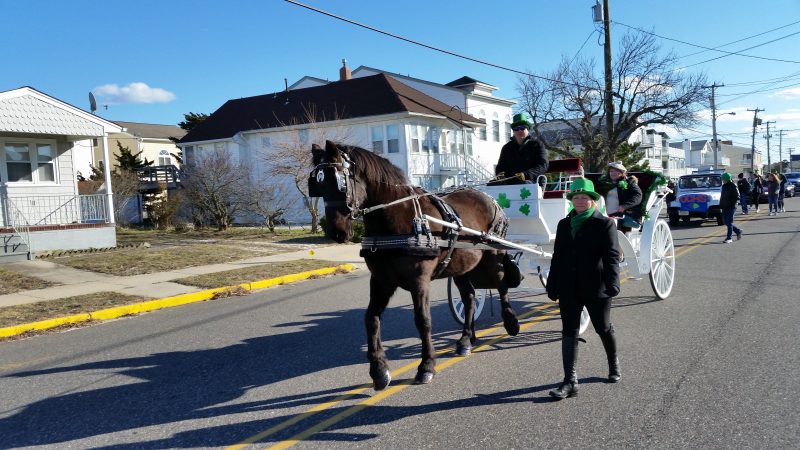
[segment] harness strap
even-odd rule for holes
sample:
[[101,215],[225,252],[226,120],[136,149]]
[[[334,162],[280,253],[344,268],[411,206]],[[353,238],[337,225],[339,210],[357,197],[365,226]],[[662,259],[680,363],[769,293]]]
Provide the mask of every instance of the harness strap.
[[[381,250],[417,248],[417,235],[392,235],[390,236],[376,236],[364,237],[361,244],[363,250],[367,250],[374,253]],[[506,246],[502,244],[493,242],[481,242],[475,238],[464,236],[454,242],[449,239],[444,239],[433,236],[429,243],[423,243],[418,247],[437,248],[437,254],[440,248],[459,248],[477,250],[514,250],[514,248]]]

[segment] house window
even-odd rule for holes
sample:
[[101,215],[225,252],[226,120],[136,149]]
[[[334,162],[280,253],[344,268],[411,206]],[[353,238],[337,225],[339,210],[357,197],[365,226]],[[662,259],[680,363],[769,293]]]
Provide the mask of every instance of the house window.
[[371,131],[372,151],[379,154],[384,152],[384,147],[383,126],[372,126]]
[[499,142],[500,140],[500,124],[499,119],[497,113],[494,113],[493,116],[492,125],[492,129],[493,141],[495,142]]
[[9,182],[19,182],[50,183],[57,182],[57,155],[55,143],[34,142],[7,142],[3,144],[4,152],[5,179]]
[[[487,140],[487,131],[485,126],[479,128],[478,133],[479,131],[479,138],[482,142]],[[486,115],[484,111],[480,110],[478,118],[483,119],[484,123],[485,123]]]
[[420,135],[422,142],[422,151],[427,153],[430,152],[430,141],[429,137],[430,133],[430,127],[425,126],[421,126],[421,137]]
[[505,117],[504,127],[505,131],[505,138],[509,140],[512,136],[511,123],[511,118],[508,114]]
[[742,160],[748,161],[751,160],[751,156],[752,156],[750,153],[746,153],[742,155]]
[[397,124],[386,125],[386,134],[388,149],[388,153],[399,153],[399,128]]
[[460,130],[455,130],[455,138],[457,150],[456,151],[457,153],[462,154],[464,153],[464,130],[462,129],[458,129]]
[[187,146],[183,148],[183,164],[186,166],[191,166],[194,162],[195,156],[194,147],[192,146]]
[[420,147],[419,126],[416,124],[410,124],[411,134],[411,152],[420,152]]
[[472,155],[473,153],[472,145],[473,143],[473,134],[471,133],[467,133],[466,136],[466,151],[468,155]]
[[159,152],[158,161],[158,165],[161,166],[166,166],[171,165],[171,157],[168,151],[163,149]]
[[225,149],[225,143],[223,142],[216,142],[214,145],[214,150],[218,152],[226,150]]
[[425,141],[423,144],[423,151],[428,152],[439,153],[439,145],[440,135],[439,131],[437,127],[424,127],[426,131],[425,134]]

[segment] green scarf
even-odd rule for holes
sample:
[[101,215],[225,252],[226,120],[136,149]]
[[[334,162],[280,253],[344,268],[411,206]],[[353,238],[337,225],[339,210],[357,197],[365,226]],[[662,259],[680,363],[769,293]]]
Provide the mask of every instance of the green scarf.
[[582,213],[577,213],[572,216],[570,221],[571,227],[571,232],[573,239],[577,232],[595,211],[595,207],[591,207]]

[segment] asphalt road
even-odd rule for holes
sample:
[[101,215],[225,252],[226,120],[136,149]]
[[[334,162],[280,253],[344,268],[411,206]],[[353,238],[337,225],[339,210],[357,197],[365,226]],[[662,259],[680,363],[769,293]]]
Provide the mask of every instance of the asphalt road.
[[[655,300],[647,280],[626,282],[611,314],[619,337],[622,381],[614,386],[603,382],[607,369],[601,343],[590,328],[580,348],[578,370],[581,391],[578,397],[554,403],[546,393],[562,378],[557,307],[540,294],[515,299],[517,313],[526,315],[521,333],[513,338],[503,337],[498,311],[484,310],[479,327],[488,331],[481,348],[468,358],[452,358],[448,350],[460,332],[447,308],[445,282],[434,282],[433,320],[439,358],[439,374],[430,386],[410,386],[420,352],[407,292],[397,294],[384,315],[383,336],[395,379],[389,389],[377,394],[368,387],[363,311],[369,296],[365,271],[270,289],[243,297],[200,303],[23,340],[0,343],[0,448],[28,447],[141,449],[221,447],[252,441],[260,447],[293,445],[311,448],[791,448],[800,447],[800,376],[800,353],[796,341],[800,316],[798,260],[800,256],[800,211],[774,217],[736,217],[746,236],[733,244],[721,244],[723,228],[709,223],[674,229],[678,265],[675,289],[666,301]],[[800,210],[800,199],[787,199],[789,210]]]

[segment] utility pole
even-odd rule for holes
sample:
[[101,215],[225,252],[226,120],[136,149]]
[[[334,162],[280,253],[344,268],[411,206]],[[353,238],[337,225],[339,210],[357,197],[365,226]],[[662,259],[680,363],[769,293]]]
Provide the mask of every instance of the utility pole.
[[793,147],[788,147],[787,150],[789,158],[788,166],[790,172],[795,170],[794,169],[792,163],[792,153],[795,148]]
[[746,111],[754,111],[753,128],[752,136],[751,157],[751,174],[755,174],[754,167],[755,143],[755,139],[756,127],[761,124],[761,120],[757,118],[757,113],[765,110],[763,109],[757,108],[752,110],[750,108]]
[[779,173],[783,174],[784,172],[782,162],[782,135],[783,137],[784,130],[780,130],[779,133]]
[[718,160],[719,146],[716,129],[716,119],[715,96],[715,87],[724,87],[724,84],[716,85],[718,84],[714,83],[710,86],[705,86],[711,88],[712,92],[711,91],[710,103],[712,111],[712,123],[713,143],[714,165],[714,170],[718,170]]
[[771,164],[770,145],[770,141],[771,135],[769,131],[769,125],[775,123],[775,121],[769,121],[765,122],[767,128],[766,131],[766,135],[764,135],[767,141],[767,171],[770,172],[772,171]]
[[612,93],[611,45],[610,28],[609,0],[603,0],[603,12],[604,34],[605,41],[604,44],[604,59],[605,81],[605,108],[607,140],[607,154],[610,161],[615,157],[615,149],[612,148],[612,141],[614,122],[613,112],[614,113]]

